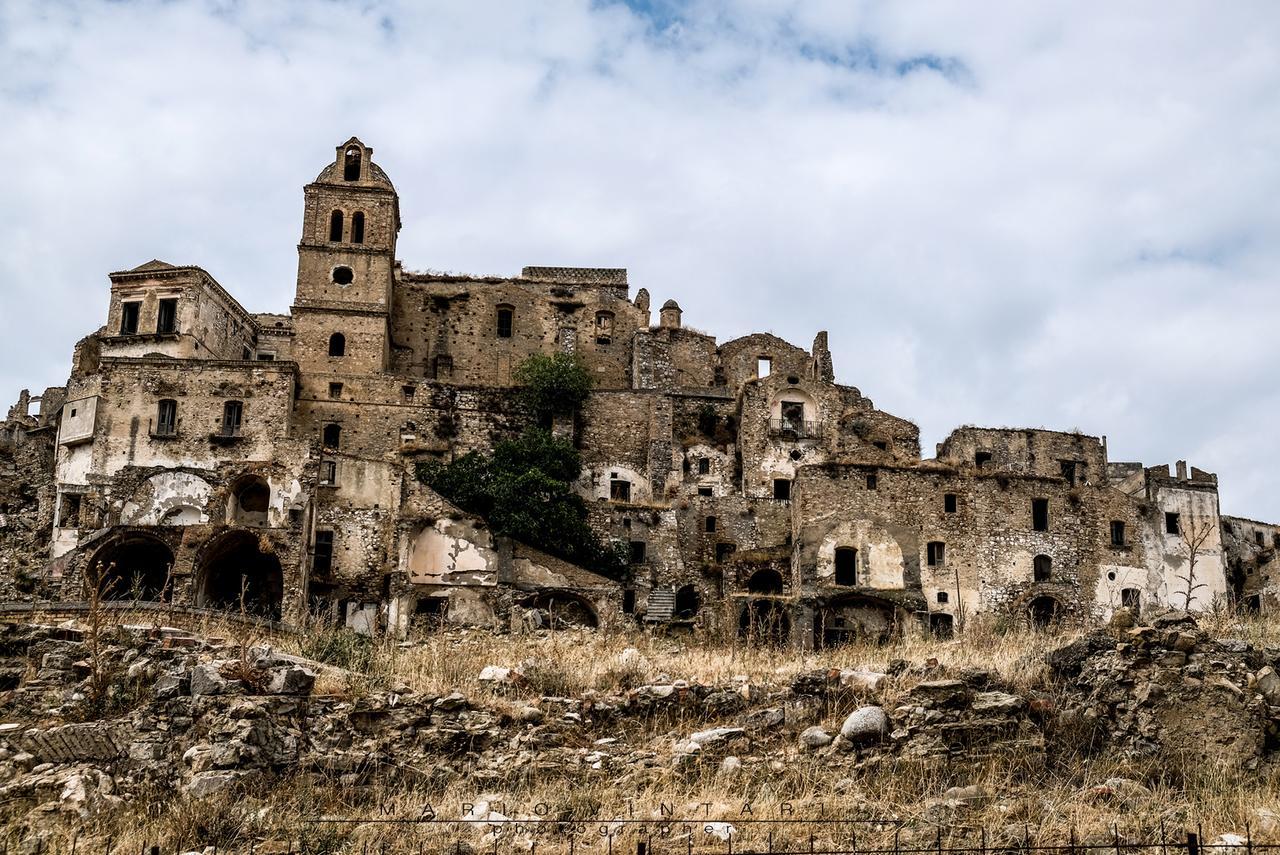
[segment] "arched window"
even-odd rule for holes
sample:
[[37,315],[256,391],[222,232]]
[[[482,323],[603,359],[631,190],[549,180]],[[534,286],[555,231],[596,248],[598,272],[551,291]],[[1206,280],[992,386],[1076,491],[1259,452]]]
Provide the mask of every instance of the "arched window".
[[341,357],[345,355],[345,336],[339,332],[334,332],[329,339],[328,354],[331,357]]
[[335,210],[331,213],[329,233],[329,242],[341,242],[343,236],[344,216],[342,210]]
[[835,584],[846,586],[853,586],[857,584],[857,549],[849,547],[840,547],[835,550]]
[[359,244],[364,242],[364,235],[365,217],[363,212],[356,212],[352,215],[351,232],[351,242]]
[[514,311],[514,307],[507,305],[499,305],[496,310],[496,333],[498,338],[511,338],[513,334]]
[[360,179],[361,169],[361,153],[358,147],[352,146],[346,150],[344,158],[344,180],[349,181],[355,181]]
[[1046,582],[1050,581],[1052,573],[1052,562],[1050,557],[1044,554],[1035,556],[1033,563],[1033,581],[1038,582]]
[[337,424],[332,423],[324,426],[322,437],[323,444],[325,448],[336,449],[340,447],[341,431],[341,426]]
[[613,335],[614,317],[614,313],[607,311],[600,311],[596,313],[595,324],[595,335],[596,343],[600,345],[610,345]]

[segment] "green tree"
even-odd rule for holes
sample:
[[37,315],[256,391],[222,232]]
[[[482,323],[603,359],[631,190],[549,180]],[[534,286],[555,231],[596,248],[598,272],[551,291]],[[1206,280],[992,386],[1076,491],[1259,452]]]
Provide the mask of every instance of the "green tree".
[[538,354],[530,357],[519,365],[514,372],[514,377],[522,386],[521,396],[527,406],[543,419],[573,412],[583,404],[589,395],[593,383],[591,375],[575,355],[563,353],[557,353],[551,356]]
[[541,429],[530,429],[518,438],[497,443],[491,456],[471,452],[447,464],[437,461],[422,461],[417,468],[417,478],[464,510],[484,517],[496,534],[508,536],[618,580],[625,574],[628,557],[622,543],[603,543],[587,523],[587,510],[582,498],[571,490],[581,470],[581,458],[570,443]]

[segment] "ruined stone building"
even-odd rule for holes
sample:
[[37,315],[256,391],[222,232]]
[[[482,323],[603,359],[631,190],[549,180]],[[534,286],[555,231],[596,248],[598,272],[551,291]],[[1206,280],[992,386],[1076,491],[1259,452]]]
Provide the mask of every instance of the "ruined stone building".
[[[13,409],[0,436],[0,463],[22,473],[0,507],[5,597],[82,598],[84,578],[114,576],[114,595],[214,608],[250,607],[289,620],[323,610],[360,629],[403,631],[423,620],[502,626],[559,609],[589,623],[635,622],[821,646],[919,624],[947,634],[981,612],[1031,622],[1100,620],[1119,606],[1205,609],[1216,600],[1268,608],[1280,528],[1220,516],[1216,476],[1198,469],[1111,462],[1103,438],[1045,430],[959,428],[923,460],[916,424],[878,409],[858,388],[837,383],[825,331],[806,349],[764,333],[722,342],[685,326],[674,299],[652,313],[647,289],[631,290],[625,269],[529,267],[510,279],[411,272],[395,259],[400,213],[397,191],[366,145],[352,137],[305,190],[295,299],[288,315],[252,313],[201,267],[153,261],[112,274],[110,307],[101,329],[78,342],[68,384]],[[614,581],[500,536],[417,482],[414,461],[488,449],[528,424],[513,388],[513,372],[529,355],[575,353],[596,381],[580,413],[554,426],[580,449],[585,468],[578,483],[597,533],[629,544],[630,574]]]

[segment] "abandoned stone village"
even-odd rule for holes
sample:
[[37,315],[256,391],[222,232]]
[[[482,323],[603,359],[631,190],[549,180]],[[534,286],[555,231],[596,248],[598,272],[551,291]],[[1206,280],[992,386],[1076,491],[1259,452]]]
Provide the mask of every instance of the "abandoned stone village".
[[[923,459],[916,424],[878,409],[858,388],[837,383],[826,332],[818,332],[807,350],[763,332],[724,342],[683,325],[678,302],[668,298],[653,315],[648,289],[631,289],[624,269],[529,267],[509,279],[412,272],[396,260],[400,197],[370,148],[353,136],[304,190],[296,295],[289,315],[253,313],[201,266],[155,260],[111,274],[110,306],[103,326],[76,344],[67,385],[20,397],[0,429],[0,600],[84,600],[86,579],[111,579],[110,596],[194,608],[247,609],[287,622],[322,613],[359,631],[404,634],[419,625],[513,626],[553,622],[698,631],[811,648],[923,627],[947,635],[982,613],[1030,623],[1096,624],[1117,609],[1273,608],[1280,526],[1220,515],[1216,475],[1182,463],[1152,466],[1108,460],[1105,438],[1049,430],[961,427]],[[526,358],[572,353],[594,380],[586,402],[550,425],[581,453],[580,493],[597,536],[626,544],[629,571],[614,579],[492,532],[485,520],[460,510],[414,477],[417,462],[485,452],[528,427],[514,375]]]

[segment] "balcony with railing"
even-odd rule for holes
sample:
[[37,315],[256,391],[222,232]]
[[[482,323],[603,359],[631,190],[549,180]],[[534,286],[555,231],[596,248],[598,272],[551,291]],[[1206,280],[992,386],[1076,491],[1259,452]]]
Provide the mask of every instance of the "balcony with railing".
[[784,439],[816,439],[821,437],[821,426],[819,422],[784,418],[770,419],[769,430],[771,436],[780,437]]

